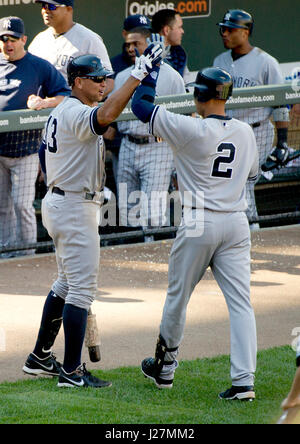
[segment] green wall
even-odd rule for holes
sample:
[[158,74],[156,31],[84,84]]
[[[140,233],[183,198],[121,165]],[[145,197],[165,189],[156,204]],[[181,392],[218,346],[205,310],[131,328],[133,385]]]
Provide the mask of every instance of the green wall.
[[[252,40],[253,44],[262,48],[278,59],[280,63],[294,62],[300,60],[299,44],[300,40],[299,22],[300,4],[299,0],[238,0],[211,0],[211,13],[209,17],[184,19],[185,34],[183,44],[188,53],[189,59],[189,66],[191,70],[197,70],[211,64],[215,56],[224,50],[216,23],[222,19],[226,10],[230,8],[239,8],[247,10],[254,15],[255,27]],[[111,57],[119,53],[122,44],[121,31],[126,9],[126,0],[75,0],[75,20],[99,33],[103,38]],[[0,0],[0,17],[11,15],[17,15],[25,21],[29,43],[35,34],[44,28],[40,13],[40,5],[34,4],[32,0]],[[159,3],[169,3],[165,0]],[[9,7],[4,5],[10,3]]]

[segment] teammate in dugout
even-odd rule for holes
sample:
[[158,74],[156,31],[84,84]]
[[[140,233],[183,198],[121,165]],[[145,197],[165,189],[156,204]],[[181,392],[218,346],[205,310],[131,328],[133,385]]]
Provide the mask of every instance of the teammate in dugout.
[[[254,20],[250,13],[237,9],[233,9],[226,12],[222,22],[218,23],[224,47],[228,50],[215,58],[213,66],[225,69],[232,75],[234,88],[252,87],[275,84],[282,84],[284,80],[277,60],[264,51],[257,47],[252,46],[249,40],[253,32]],[[268,108],[250,108],[232,111],[227,114],[251,125],[255,133],[259,154],[260,173],[257,180],[259,179],[262,172],[266,173],[276,168],[282,167],[295,158],[300,156],[300,151],[295,151],[287,146],[289,118],[289,111],[287,107]],[[256,183],[247,183],[247,192],[248,208],[247,213],[251,228],[255,229],[259,228],[254,189]],[[274,127],[270,121],[273,117],[277,131],[277,146],[273,151]]]
[[[36,217],[33,203],[35,196],[35,185],[38,174],[38,151],[41,140],[41,130],[12,131],[0,133],[0,247],[8,249],[20,245],[24,246],[36,243],[37,231]],[[25,46],[27,41],[24,22],[18,17],[5,17],[0,20],[0,111],[8,111],[31,108],[37,110],[55,107],[71,92],[62,75],[48,62],[27,52]],[[33,254],[35,250],[4,252],[2,257],[8,257],[26,254]]]
[[[198,73],[196,83],[187,85],[196,87],[194,94],[197,111],[204,119],[199,119],[169,112],[163,107],[153,105],[159,67],[155,67],[152,72],[137,90],[132,101],[132,110],[139,119],[150,124],[150,133],[167,141],[173,150],[178,179],[179,189],[184,207],[184,216],[172,248],[169,263],[169,285],[154,358],[147,358],[142,363],[142,373],[160,388],[171,388],[178,363],[176,359],[183,337],[188,302],[195,287],[202,278],[207,268],[210,267],[225,297],[230,315],[231,341],[231,369],[232,387],[219,395],[222,399],[229,400],[234,399],[253,400],[255,396],[254,387],[257,347],[255,316],[250,300],[250,230],[245,211],[247,207],[245,185],[247,180],[256,180],[258,172],[258,153],[254,134],[252,129],[248,124],[226,116],[225,104],[232,91],[232,78],[227,72],[219,68],[208,68]],[[194,199],[185,201],[186,194]]]
[[[118,131],[122,136],[119,156],[118,173],[117,179],[120,217],[122,225],[136,226],[135,213],[132,221],[130,217],[130,210],[137,205],[128,197],[138,191],[144,192],[146,199],[140,201],[140,224],[145,228],[160,227],[166,225],[167,199],[162,199],[161,203],[157,197],[162,192],[167,197],[174,162],[172,151],[165,141],[158,141],[155,137],[149,136],[148,126],[136,120],[117,122]],[[167,63],[162,62],[156,90],[157,96],[164,96],[180,94],[185,94],[185,84],[180,74]],[[138,27],[130,31],[125,39],[133,64],[137,56],[136,51],[142,54],[151,39],[164,45],[164,38],[156,34],[152,34],[150,29]],[[130,67],[117,74],[115,81],[115,91],[124,84],[130,75]],[[145,235],[145,242],[153,241],[153,236]],[[122,192],[121,187],[125,187],[126,191]]]
[[[44,142],[40,150],[40,156],[43,169],[47,174],[47,183],[49,190],[42,203],[42,213],[43,223],[55,243],[58,272],[58,278],[54,283],[45,303],[40,329],[34,350],[28,357],[23,369],[29,375],[47,374],[59,377],[58,387],[93,387],[97,388],[111,386],[110,382],[102,381],[92,375],[81,362],[81,355],[87,321],[88,311],[96,295],[100,253],[100,243],[98,233],[100,210],[100,192],[103,186],[104,176],[104,151],[102,134],[106,131],[107,126],[119,116],[142,79],[146,77],[153,63],[159,60],[162,49],[157,45],[151,45],[137,61],[126,83],[99,107],[98,102],[102,99],[106,86],[106,76],[114,74],[105,68],[98,57],[90,55],[77,57],[68,64],[68,78],[72,91],[71,97],[67,98],[51,113],[46,126]],[[63,366],[55,359],[51,349],[63,321],[65,340],[65,352]]]
[[[102,61],[105,68],[112,71],[112,68],[107,50],[102,38],[97,34],[83,25],[74,22],[73,18],[74,8],[74,0],[51,0],[47,1],[39,0],[35,0],[35,3],[41,4],[42,8],[41,12],[45,25],[49,28],[37,35],[29,46],[28,51],[31,53],[47,60],[59,70],[67,81],[67,70],[68,62],[78,56],[89,54],[97,55]],[[114,83],[113,79],[107,79],[106,89],[103,98],[112,91]]]
[[181,45],[184,33],[183,24],[183,20],[178,11],[171,9],[161,9],[152,16],[152,29],[153,33],[157,33],[164,37],[166,46],[168,49],[165,61],[171,65],[176,70],[177,70],[184,79],[188,78],[189,72],[187,64],[187,55],[184,49]]

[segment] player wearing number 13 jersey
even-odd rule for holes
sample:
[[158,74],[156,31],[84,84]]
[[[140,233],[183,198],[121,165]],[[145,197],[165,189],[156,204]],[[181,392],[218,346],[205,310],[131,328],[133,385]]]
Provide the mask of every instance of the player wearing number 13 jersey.
[[[96,55],[86,55],[75,58],[68,64],[68,80],[72,90],[71,97],[66,98],[50,115],[46,126],[45,137],[40,149],[40,157],[43,171],[47,174],[48,191],[42,202],[42,221],[55,245],[58,275],[45,302],[40,328],[34,350],[28,357],[23,369],[25,373],[32,375],[47,374],[59,376],[58,387],[93,387],[97,388],[110,386],[110,382],[102,381],[90,374],[81,362],[82,348],[86,329],[88,312],[96,295],[100,255],[100,245],[98,231],[100,208],[100,192],[104,176],[103,144],[102,135],[108,126],[121,114],[141,80],[145,78],[152,67],[152,63],[159,62],[162,51],[159,45],[150,45],[138,60],[126,82],[100,106],[98,104],[101,100],[105,90],[107,77],[113,74],[104,67],[101,60]],[[52,354],[52,347],[63,322],[65,341],[65,352],[63,365],[56,362]]]
[[[247,208],[245,185],[247,180],[256,180],[258,172],[258,152],[252,128],[246,123],[227,117],[225,113],[225,104],[232,91],[232,77],[225,71],[218,68],[208,68],[197,74],[196,82],[187,86],[195,86],[194,96],[197,112],[205,118],[198,119],[169,112],[161,106],[155,107],[153,103],[158,69],[157,67],[137,90],[132,102],[132,109],[139,119],[150,122],[150,132],[157,137],[162,137],[173,149],[179,187],[184,208],[184,216],[171,252],[169,264],[169,285],[160,328],[160,333],[154,358],[147,358],[142,363],[142,370],[145,376],[153,380],[159,388],[172,388],[174,374],[178,364],[176,359],[185,327],[187,305],[194,289],[209,266],[225,297],[230,314],[231,336],[231,369],[232,387],[219,396],[224,399],[251,399],[255,398],[254,385],[257,346],[255,317],[250,300],[250,234],[248,221],[245,212]],[[186,194],[193,196],[186,202]]]

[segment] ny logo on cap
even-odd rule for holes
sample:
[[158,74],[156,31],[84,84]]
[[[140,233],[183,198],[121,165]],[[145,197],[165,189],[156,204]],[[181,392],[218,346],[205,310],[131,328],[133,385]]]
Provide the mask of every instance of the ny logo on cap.
[[230,21],[231,17],[231,14],[229,13],[227,13],[224,18],[224,20],[229,21]]
[[11,29],[11,20],[7,19],[8,20],[5,20],[3,24],[3,28],[9,30],[7,29]]
[[141,24],[145,24],[146,26],[148,23],[147,18],[145,16],[141,16],[140,19],[139,18]]

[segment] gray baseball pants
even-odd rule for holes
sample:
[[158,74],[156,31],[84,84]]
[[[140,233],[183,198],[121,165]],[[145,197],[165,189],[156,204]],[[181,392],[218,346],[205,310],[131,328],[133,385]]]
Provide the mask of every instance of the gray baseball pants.
[[[197,237],[190,237],[186,235],[188,229],[184,223],[179,228],[171,253],[169,263],[169,285],[160,328],[160,332],[166,342],[168,348],[176,348],[181,344],[185,327],[187,306],[195,286],[199,283],[208,267],[210,267],[216,280],[224,295],[229,310],[231,339],[231,376],[233,385],[237,386],[254,385],[254,380],[256,368],[257,344],[255,315],[250,300],[250,248],[251,244],[249,226],[246,215],[242,212],[230,213],[223,213],[205,210],[204,217],[203,234]],[[176,351],[173,356],[167,355],[166,360],[175,359]]]
[[[158,143],[155,142],[143,145],[137,145],[129,141],[124,137],[121,144],[119,156],[118,173],[118,191],[120,218],[122,226],[129,226],[159,227],[165,225],[167,220],[167,194],[169,187],[174,162],[171,148],[164,142]],[[166,199],[159,199],[160,192]],[[135,208],[139,209],[136,211],[131,211]],[[125,185],[125,192],[122,191]]]
[[56,256],[58,271],[58,277],[52,287],[53,292],[58,296],[64,299],[66,304],[71,304],[77,307],[88,310],[90,307],[96,295],[100,256],[100,239],[98,234],[98,230],[100,210],[99,202],[86,200],[83,193],[67,193],[63,196],[52,193],[50,189],[42,202],[42,216],[43,224],[53,240],[56,250]]

